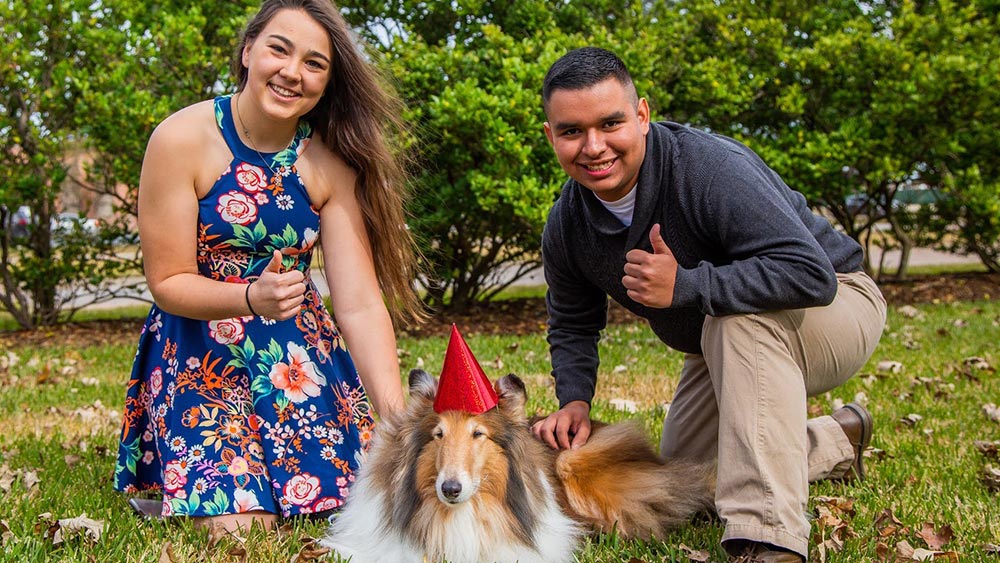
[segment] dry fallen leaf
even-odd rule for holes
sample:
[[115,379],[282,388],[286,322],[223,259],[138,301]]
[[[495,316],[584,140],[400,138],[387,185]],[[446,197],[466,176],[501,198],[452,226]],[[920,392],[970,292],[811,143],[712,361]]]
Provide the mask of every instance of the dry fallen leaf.
[[1000,409],[996,405],[992,403],[987,404],[983,405],[983,410],[989,420],[996,422],[1000,422]]
[[15,366],[19,363],[20,359],[16,353],[8,351],[4,355],[0,356],[0,368],[5,370]]
[[897,557],[900,557],[905,560],[912,560],[913,555],[915,550],[906,540],[902,540],[896,543],[896,551]]
[[983,469],[981,479],[987,489],[993,492],[1000,491],[1000,469],[993,467],[992,464],[987,464]]
[[31,470],[33,471],[26,471],[22,473],[22,481],[26,490],[30,490],[37,484],[42,480],[37,476],[37,471]]
[[883,360],[878,363],[876,368],[878,372],[883,373],[900,373],[903,369],[903,365],[901,362],[890,360]]
[[814,498],[818,505],[817,508],[821,506],[835,514],[841,515],[854,516],[856,512],[854,506],[854,499],[842,497],[818,496]]
[[959,558],[957,552],[951,551],[930,551],[921,549],[917,549],[915,552],[915,557],[922,557],[918,560],[924,560],[945,561],[957,563],[959,562]]
[[987,458],[1000,461],[1000,441],[986,441],[976,440],[974,443],[974,447]]
[[912,413],[903,417],[900,421],[905,425],[910,426],[914,426],[924,418],[918,414]]
[[499,355],[491,362],[487,362],[487,365],[494,368],[499,371],[504,369],[504,363]]
[[167,542],[162,546],[158,563],[179,563],[174,553],[171,542]]
[[973,356],[964,359],[962,364],[970,368],[985,371],[994,372],[996,371],[983,357]]
[[890,559],[891,550],[887,544],[881,540],[876,543],[876,557],[879,562],[888,562]]
[[697,550],[689,547],[682,543],[678,546],[685,554],[688,560],[698,563],[704,563],[710,560],[710,553],[706,550]]
[[81,514],[79,517],[62,519],[57,521],[55,530],[52,534],[53,546],[59,546],[65,541],[77,535],[81,535],[87,540],[91,542],[96,542],[100,539],[104,526],[104,522],[87,518],[86,514]]
[[954,533],[950,525],[944,525],[939,528],[935,528],[935,524],[931,522],[925,522],[917,535],[923,539],[930,550],[939,550],[954,538]]
[[885,508],[876,519],[874,525],[879,536],[883,538],[888,538],[899,533],[905,533],[909,530],[896,518],[891,509]]
[[0,467],[0,492],[6,494],[10,492],[13,483],[17,476],[17,473],[10,470],[8,466],[5,464]]
[[222,539],[226,537],[229,533],[221,522],[214,522],[208,525],[208,542],[207,547],[211,549],[216,547]]
[[919,310],[915,307],[911,305],[905,305],[898,308],[897,311],[900,315],[906,318],[916,318],[922,316]]
[[14,534],[10,531],[8,523],[4,520],[0,519],[0,546],[6,544],[8,540],[15,538]]
[[226,554],[231,557],[235,558],[241,563],[247,563],[248,560],[247,551],[242,545],[236,545],[227,550]]
[[330,553],[330,549],[325,547],[321,547],[315,539],[307,536],[302,536],[300,539],[303,545],[299,552],[291,558],[289,563],[302,563],[318,561],[322,559]]

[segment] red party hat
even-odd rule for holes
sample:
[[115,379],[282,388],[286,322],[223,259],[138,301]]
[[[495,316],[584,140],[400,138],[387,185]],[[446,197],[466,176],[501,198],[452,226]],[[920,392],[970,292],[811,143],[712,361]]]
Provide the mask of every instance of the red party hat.
[[498,405],[497,395],[485,374],[455,325],[453,324],[449,343],[434,403],[435,412],[440,413],[451,410],[463,411],[474,415],[483,413]]

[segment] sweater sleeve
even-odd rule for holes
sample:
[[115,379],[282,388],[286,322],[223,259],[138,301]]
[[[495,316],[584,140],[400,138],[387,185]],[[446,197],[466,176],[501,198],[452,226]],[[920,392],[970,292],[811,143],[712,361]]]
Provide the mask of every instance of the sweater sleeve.
[[803,196],[787,187],[776,174],[758,160],[731,151],[721,164],[713,168],[707,187],[685,203],[695,207],[686,216],[695,218],[692,226],[720,252],[716,257],[701,260],[695,267],[678,269],[675,284],[674,307],[694,307],[711,316],[827,305],[834,299],[837,287],[834,267],[807,223],[823,219],[813,216]]
[[570,402],[580,400],[590,403],[595,393],[599,362],[598,345],[601,330],[605,328],[607,320],[607,295],[589,282],[581,274],[570,257],[559,222],[557,204],[550,216],[543,233],[542,254],[544,273],[547,285],[546,300],[548,315],[548,340],[556,392],[560,408]]

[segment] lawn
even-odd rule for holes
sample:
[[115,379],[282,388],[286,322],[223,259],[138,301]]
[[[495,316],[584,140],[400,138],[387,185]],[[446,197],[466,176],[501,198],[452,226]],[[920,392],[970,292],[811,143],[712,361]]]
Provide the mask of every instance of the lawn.
[[[994,369],[1000,360],[1000,301],[980,301],[891,308],[888,327],[873,358],[858,377],[833,392],[810,400],[810,411],[819,416],[843,402],[862,400],[874,414],[876,429],[865,483],[847,484],[820,483],[812,486],[810,507],[815,515],[810,560],[844,562],[915,560],[925,556],[951,561],[1000,562],[1000,461],[996,456],[1000,437],[1000,385]],[[124,389],[134,349],[133,339],[69,346],[53,338],[45,344],[16,345],[0,351],[0,548],[6,561],[127,561],[272,562],[309,561],[317,554],[309,540],[323,533],[323,525],[292,521],[276,533],[254,529],[243,537],[211,536],[181,520],[165,524],[138,520],[126,507],[126,499],[111,489]],[[681,355],[666,351],[642,323],[609,326],[602,342],[603,357],[595,416],[607,420],[638,417],[655,441],[681,362]],[[664,543],[623,541],[611,534],[589,540],[577,556],[580,562],[725,561],[717,544],[722,525],[705,516],[680,529]],[[544,412],[554,409],[544,337],[541,332],[522,337],[464,334],[491,379],[515,371],[529,387],[529,410]],[[417,365],[437,374],[447,345],[445,337],[401,338],[399,344],[404,373]],[[634,402],[634,414],[611,406],[619,400]]]

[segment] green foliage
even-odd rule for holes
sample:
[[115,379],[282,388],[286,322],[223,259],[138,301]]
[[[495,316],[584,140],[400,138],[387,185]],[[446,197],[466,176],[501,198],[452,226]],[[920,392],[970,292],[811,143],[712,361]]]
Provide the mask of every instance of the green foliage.
[[450,295],[449,305],[460,310],[475,299],[488,297],[506,285],[497,279],[489,292],[483,293],[487,278],[503,267],[527,271],[538,263],[541,226],[563,179],[541,132],[542,114],[536,85],[541,83],[545,61],[551,62],[564,48],[556,41],[543,41],[539,36],[517,41],[494,25],[483,26],[483,37],[472,45],[450,48],[426,44],[416,39],[398,43],[390,63],[409,104],[408,121],[415,124],[422,137],[417,193],[410,211],[415,234],[422,243],[432,272],[428,301],[434,306],[445,306],[445,293]]
[[56,203],[61,185],[67,180],[67,157],[82,148],[77,123],[85,118],[77,102],[82,84],[98,73],[106,50],[100,31],[107,23],[104,10],[90,2],[75,0],[45,2],[0,2],[0,88],[0,133],[6,141],[0,153],[0,204],[9,209],[27,205],[32,211],[32,222],[27,237],[16,237],[0,224],[0,305],[23,327],[51,324],[73,315],[75,296],[85,292],[95,300],[105,299],[116,278],[131,268],[128,260],[115,252],[112,241],[122,233],[104,224],[95,232],[87,232],[79,221],[60,229]]
[[[428,260],[427,299],[433,307],[458,309],[492,296],[538,264],[539,239],[545,216],[565,177],[543,135],[539,90],[546,67],[571,48],[591,44],[608,47],[624,58],[655,115],[728,134],[749,144],[791,185],[853,237],[867,244],[884,224],[905,255],[897,276],[905,276],[907,248],[920,242],[978,254],[989,268],[998,271],[1000,146],[1000,37],[995,2],[836,1],[832,2],[717,0],[608,1],[483,0],[344,0],[341,10],[375,50],[368,52],[394,76],[416,136],[403,141],[417,156],[411,226]],[[154,126],[173,111],[231,88],[227,67],[240,28],[258,0],[207,3],[191,0],[0,2],[0,133],[12,148],[0,154],[0,203],[10,209],[28,203],[36,214],[31,238],[15,240],[2,230],[0,305],[26,327],[61,319],[57,287],[90,287],[111,296],[107,281],[125,270],[138,271],[138,255],[125,256],[104,243],[54,250],[50,228],[67,153],[84,150],[95,156],[87,177],[88,188],[114,199],[118,220],[103,225],[99,239],[116,241],[134,232],[135,198],[144,146]],[[946,199],[918,211],[891,203],[899,190],[919,183],[947,194]],[[847,196],[861,194],[876,206],[863,212],[847,204]]]
[[345,2],[348,16],[367,38],[379,46],[409,108],[406,118],[417,134],[418,169],[410,224],[428,260],[427,302],[434,308],[462,310],[475,301],[488,299],[539,264],[540,235],[547,213],[565,179],[544,136],[542,126],[545,119],[540,100],[541,83],[549,65],[571,48],[593,43],[629,50],[637,61],[643,44],[629,45],[647,24],[642,3],[624,5],[603,1],[555,3],[538,0],[518,0],[514,2],[468,1],[433,3],[405,1],[392,2]]
[[[794,188],[804,193],[814,206],[824,206],[846,232],[857,239],[868,239],[877,219],[886,221],[904,251],[927,234],[906,208],[890,205],[897,190],[914,183],[943,188],[948,175],[965,178],[972,167],[986,167],[995,172],[998,161],[995,155],[1000,49],[996,32],[996,7],[989,3],[837,2],[818,4],[790,0],[766,3],[694,1],[669,4],[664,19],[678,13],[687,61],[669,105],[676,118],[734,136],[749,144]],[[937,209],[947,226],[969,211],[965,191],[976,187],[951,181],[955,206]],[[876,213],[859,214],[845,204],[849,194],[864,194],[877,205]],[[977,205],[981,214],[990,206]],[[975,224],[988,220],[980,214]],[[988,239],[984,231],[975,240]],[[945,230],[930,231],[944,237]],[[905,275],[905,261],[898,274]]]
[[[191,1],[134,2],[111,0],[96,3],[77,0],[0,2],[2,32],[0,82],[0,131],[14,143],[0,154],[0,203],[10,208],[28,204],[34,215],[31,236],[17,240],[2,232],[0,303],[24,327],[45,325],[71,318],[79,306],[107,299],[138,284],[120,281],[123,275],[141,272],[140,255],[123,251],[119,243],[135,239],[136,192],[145,145],[154,127],[171,112],[222,91],[227,83],[227,69],[240,29],[257,1],[203,3]],[[66,159],[77,151],[93,155],[84,178],[73,179],[96,194],[110,197],[115,213],[96,233],[52,231],[60,188],[66,178]]]

